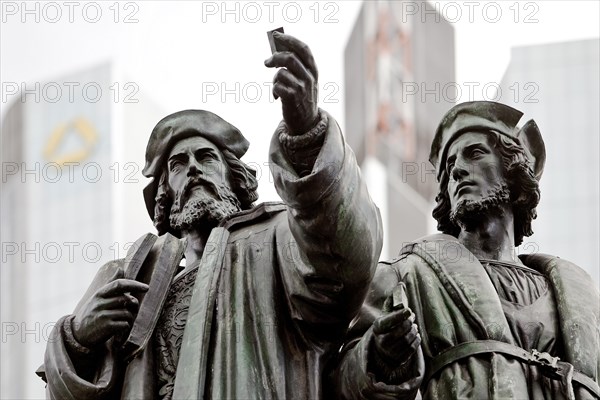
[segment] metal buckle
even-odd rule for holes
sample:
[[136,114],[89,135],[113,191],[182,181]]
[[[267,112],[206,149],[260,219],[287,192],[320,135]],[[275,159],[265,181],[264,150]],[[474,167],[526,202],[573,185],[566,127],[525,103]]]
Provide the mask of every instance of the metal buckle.
[[549,369],[553,373],[557,374],[560,369],[561,368],[557,365],[561,358],[557,357],[552,357],[549,353],[545,352],[540,352],[536,349],[532,349],[530,354],[532,355],[530,359],[532,363],[536,364]]

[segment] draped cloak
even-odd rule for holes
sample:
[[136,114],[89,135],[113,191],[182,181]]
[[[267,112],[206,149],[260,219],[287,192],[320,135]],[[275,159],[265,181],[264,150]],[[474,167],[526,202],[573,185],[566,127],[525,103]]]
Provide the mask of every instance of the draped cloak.
[[[414,399],[419,388],[424,399],[516,399],[565,398],[568,389],[559,382],[544,377],[540,370],[517,359],[498,353],[487,353],[474,355],[454,361],[427,379],[428,373],[434,359],[443,351],[462,343],[477,340],[495,340],[515,345],[516,339],[510,330],[497,292],[479,260],[452,236],[439,234],[423,238],[404,247],[399,257],[391,262],[381,262],[359,316],[353,323],[350,336],[357,338],[346,346],[331,379],[336,398],[351,399]],[[541,272],[547,279],[554,294],[562,352],[562,359],[597,383],[600,370],[600,302],[597,289],[589,276],[577,266],[561,258],[540,254],[520,255],[525,266]],[[402,384],[390,385],[377,378],[369,367],[370,344],[373,336],[371,325],[382,314],[383,302],[400,281],[405,282],[409,308],[413,310],[422,340],[421,344],[425,365],[420,367],[426,378],[421,381],[416,374]],[[577,399],[597,398],[583,386],[573,383],[572,388]],[[532,391],[532,386],[542,387],[544,393]],[[545,380],[532,385],[532,380]]]
[[[270,165],[277,189],[285,204],[266,203],[228,219],[212,230],[200,262],[175,278],[172,288],[185,290],[182,296],[190,304],[164,310],[150,344],[126,366],[108,341],[105,349],[89,358],[72,354],[59,321],[47,348],[42,372],[48,381],[47,396],[52,399],[141,399],[164,398],[189,399],[322,399],[322,373],[324,366],[339,347],[349,323],[359,310],[375,270],[382,243],[382,230],[379,212],[369,197],[352,152],[346,144],[335,120],[326,114],[328,119],[324,141],[311,173],[300,178],[284,154],[276,132],[271,142]],[[102,267],[88,293],[101,286],[123,261],[117,260]],[[167,376],[158,379],[156,370],[167,371]],[[169,375],[169,367],[177,372]]]

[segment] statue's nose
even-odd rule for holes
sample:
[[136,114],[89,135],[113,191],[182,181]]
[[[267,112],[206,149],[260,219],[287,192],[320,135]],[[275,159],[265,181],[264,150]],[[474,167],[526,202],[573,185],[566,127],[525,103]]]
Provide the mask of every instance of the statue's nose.
[[461,163],[457,161],[453,167],[452,172],[452,178],[456,181],[461,180],[459,179],[463,178],[468,175],[468,172],[466,167]]
[[188,176],[192,176],[200,174],[202,172],[200,167],[195,161],[191,161],[188,170]]

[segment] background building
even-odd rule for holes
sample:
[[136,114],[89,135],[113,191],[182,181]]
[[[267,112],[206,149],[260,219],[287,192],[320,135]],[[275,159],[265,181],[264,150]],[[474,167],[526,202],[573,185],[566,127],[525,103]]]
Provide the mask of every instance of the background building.
[[421,13],[409,13],[410,8],[403,1],[370,1],[364,3],[345,49],[345,96],[346,138],[354,150],[368,180],[373,197],[380,207],[384,221],[385,241],[382,258],[394,257],[401,244],[435,231],[435,222],[431,216],[437,185],[433,169],[428,160],[430,147],[436,127],[442,116],[456,102],[454,29],[430,3],[418,2],[431,14],[424,20]]
[[522,250],[527,253],[537,251],[554,254],[573,262],[585,269],[596,281],[600,282],[598,267],[600,263],[598,245],[600,241],[599,229],[600,133],[599,113],[600,107],[600,39],[592,39],[513,48],[510,63],[501,83],[502,99],[525,113],[523,121],[533,118],[539,126],[546,145],[547,159],[543,178],[540,183],[541,201],[538,210],[538,217],[533,223],[534,236],[525,239]]
[[0,270],[2,328],[1,355],[1,399],[44,398],[43,384],[39,381],[34,385],[33,372],[42,361],[45,348],[55,321],[73,309],[100,266],[107,261],[125,256],[129,243],[153,228],[141,201],[141,191],[145,181],[141,175],[144,147],[136,154],[129,151],[125,155],[122,149],[140,147],[129,144],[145,141],[154,124],[164,115],[147,100],[139,101],[142,95],[118,75],[114,66],[108,63],[52,81],[34,84],[25,84],[13,95],[12,104],[5,113],[1,132],[2,146],[1,216],[2,266]]

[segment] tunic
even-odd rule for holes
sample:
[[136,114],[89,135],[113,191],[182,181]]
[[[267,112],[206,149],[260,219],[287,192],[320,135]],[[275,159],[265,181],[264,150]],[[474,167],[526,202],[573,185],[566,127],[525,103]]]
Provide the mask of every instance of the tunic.
[[[480,260],[497,292],[511,333],[515,340],[516,345],[528,351],[535,349],[541,352],[546,352],[556,357],[564,358],[561,347],[561,341],[556,302],[550,284],[544,275],[525,266],[491,260]],[[565,398],[560,382],[545,375],[538,366],[521,363],[521,367],[525,376],[533,377],[529,380],[529,399],[561,399]]]
[[[336,397],[346,399],[414,399],[419,388],[424,399],[455,399],[462,398],[485,399],[536,399],[565,398],[571,389],[577,398],[586,399],[595,398],[593,394],[581,385],[548,378],[539,367],[501,353],[490,352],[465,357],[450,363],[429,377],[430,368],[439,354],[458,345],[478,340],[493,340],[532,350],[546,351],[572,364],[574,368],[597,382],[600,369],[600,316],[598,291],[584,271],[565,260],[540,254],[520,256],[525,267],[482,260],[484,265],[453,237],[446,235],[433,235],[406,246],[398,259],[380,264],[359,317],[353,323],[349,341],[331,375]],[[383,302],[400,281],[405,282],[409,306],[414,312],[421,336],[424,362],[406,382],[396,385],[388,384],[371,372],[370,361],[371,324],[382,314]]]

